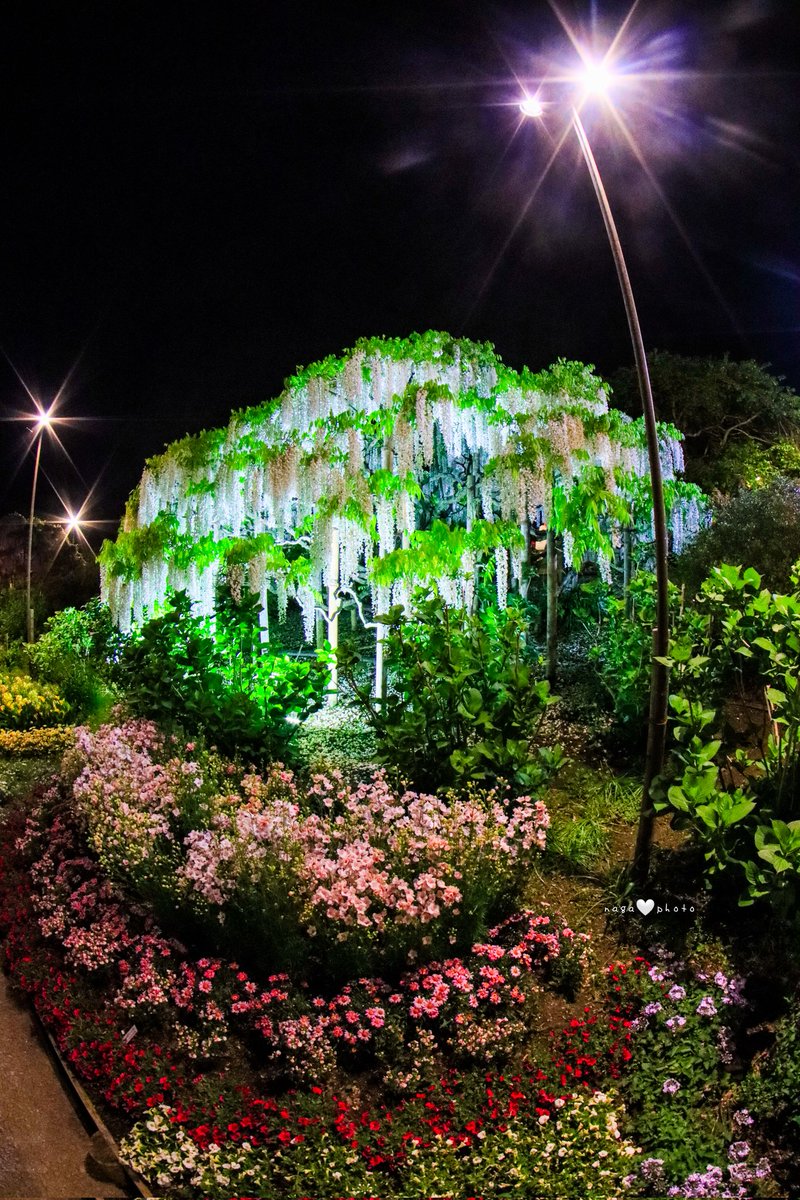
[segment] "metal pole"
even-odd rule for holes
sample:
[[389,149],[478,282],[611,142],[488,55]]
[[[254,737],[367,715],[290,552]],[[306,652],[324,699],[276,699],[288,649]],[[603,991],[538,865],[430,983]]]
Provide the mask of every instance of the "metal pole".
[[42,440],[41,429],[38,436],[34,468],[30,510],[28,526],[27,563],[26,603],[27,621],[27,641],[32,644],[34,637],[34,621],[31,594],[32,552],[33,528],[36,495]]
[[595,190],[613,255],[624,302],[633,349],[644,419],[652,490],[655,564],[656,570],[656,617],[653,634],[648,736],[641,806],[632,869],[632,878],[637,883],[643,883],[647,877],[655,813],[650,796],[650,786],[663,767],[666,733],[668,690],[668,668],[657,659],[667,657],[669,644],[668,555],[667,528],[655,411],[645,351],[633,293],[618,234],[604,186],[585,130],[577,110],[573,109],[572,121]]

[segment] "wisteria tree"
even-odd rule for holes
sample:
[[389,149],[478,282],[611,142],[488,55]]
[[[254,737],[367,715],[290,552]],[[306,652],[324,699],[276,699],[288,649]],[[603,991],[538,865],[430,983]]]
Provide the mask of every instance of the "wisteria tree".
[[[268,595],[276,594],[278,621],[285,620],[289,601],[300,605],[305,638],[312,641],[316,619],[323,617],[332,648],[338,645],[338,620],[344,602],[354,602],[365,621],[398,604],[408,607],[415,587],[434,584],[448,604],[475,608],[480,571],[492,571],[497,605],[504,609],[510,588],[521,588],[533,529],[547,528],[552,576],[557,536],[565,563],[577,567],[589,556],[605,579],[629,529],[647,539],[648,468],[642,424],[609,407],[604,386],[591,367],[562,360],[540,373],[506,367],[491,346],[430,332],[405,339],[365,338],[340,358],[330,357],[292,375],[278,399],[234,414],[227,428],[187,437],[150,461],[128,503],[120,534],[101,551],[102,592],[123,631],[160,611],[170,591],[185,590],[200,612],[212,618],[221,585],[238,595],[244,587],[260,598],[262,639],[269,639]],[[677,479],[683,463],[678,430],[662,426],[661,447],[674,549],[697,528],[700,517],[699,491]],[[383,686],[381,625],[376,622],[376,692]]]

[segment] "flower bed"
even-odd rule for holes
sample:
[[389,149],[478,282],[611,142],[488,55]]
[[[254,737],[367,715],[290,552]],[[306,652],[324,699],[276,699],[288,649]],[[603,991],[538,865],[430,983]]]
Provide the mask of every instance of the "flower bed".
[[488,920],[512,909],[530,867],[544,847],[548,816],[543,803],[521,796],[509,811],[493,794],[443,800],[410,792],[396,796],[381,773],[355,789],[338,777],[317,776],[306,793],[279,763],[262,775],[241,770],[189,744],[182,754],[147,721],[132,722],[77,732],[77,747],[69,761],[75,796],[87,821],[89,841],[107,872],[167,913],[176,909],[225,948],[321,978],[342,980],[377,971],[395,973],[411,963],[465,949],[484,932]]
[[[586,963],[587,939],[550,914],[522,910],[504,918],[459,952],[450,952],[406,965],[392,977],[364,974],[336,983],[257,962],[246,966],[195,944],[206,935],[198,923],[185,943],[161,927],[141,885],[160,841],[178,849],[181,825],[190,848],[199,813],[227,811],[217,800],[219,779],[231,781],[229,813],[286,814],[285,828],[314,831],[299,846],[315,846],[316,831],[325,819],[335,827],[330,846],[350,847],[356,816],[367,821],[364,845],[375,845],[384,827],[373,814],[391,812],[391,832],[413,811],[447,830],[446,813],[419,797],[393,798],[382,780],[354,791],[335,781],[318,781],[305,810],[294,780],[284,772],[240,777],[221,762],[152,755],[153,729],[137,724],[124,734],[100,734],[109,774],[104,798],[97,793],[100,758],[86,774],[85,748],[68,754],[67,780],[24,809],[9,811],[0,830],[0,916],[6,963],[18,985],[29,994],[69,1062],[108,1108],[127,1159],[159,1189],[179,1197],[303,1196],[316,1200],[369,1195],[381,1200],[513,1194],[551,1196],[745,1196],[768,1168],[753,1151],[724,1066],[735,1045],[742,984],[720,971],[703,978],[663,954],[654,966],[641,959],[608,969],[607,996],[549,1033],[542,1014],[546,991],[560,985],[574,988]],[[535,845],[540,825],[516,826],[487,808],[487,845],[494,847],[497,827]],[[123,811],[122,781],[148,800]],[[177,875],[176,896],[192,895],[189,877]],[[209,909],[231,920],[230,896]],[[146,820],[156,835],[146,853]],[[339,856],[341,870],[360,860]],[[127,857],[122,831],[130,828]],[[429,926],[416,922],[420,940]]]
[[47,756],[61,754],[74,742],[74,727],[67,725],[55,726],[21,730],[13,729],[0,729],[0,753],[16,756]]
[[0,678],[0,730],[26,730],[40,726],[50,726],[67,715],[68,706],[55,687],[49,684],[36,682],[29,675],[1,673]]

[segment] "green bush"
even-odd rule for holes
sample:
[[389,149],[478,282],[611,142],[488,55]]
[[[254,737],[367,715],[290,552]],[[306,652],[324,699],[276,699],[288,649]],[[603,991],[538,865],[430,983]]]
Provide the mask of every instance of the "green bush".
[[226,754],[245,756],[257,762],[287,757],[298,722],[321,705],[328,677],[323,655],[308,661],[274,653],[259,637],[257,598],[243,597],[241,605],[220,606],[213,637],[209,622],[191,614],[191,603],[184,592],[174,594],[170,607],[164,614],[149,621],[126,642],[117,666],[116,679],[132,711],[165,727],[178,726],[191,734],[202,735]]
[[[655,577],[651,572],[641,571],[631,581],[628,602],[607,592],[600,606],[601,620],[596,643],[590,650],[590,656],[597,665],[599,678],[607,693],[616,719],[622,726],[639,727],[644,735],[651,672],[652,652],[652,630],[655,617]],[[676,595],[675,589],[670,588],[673,609]]]
[[29,660],[38,678],[56,685],[68,704],[70,718],[84,720],[100,712],[109,701],[109,687],[110,663],[119,639],[113,628],[108,608],[95,598],[81,609],[71,608],[63,609],[48,619],[44,633],[28,650]]
[[767,486],[751,490],[743,489],[731,498],[717,503],[713,508],[711,525],[701,530],[691,544],[674,561],[674,577],[689,590],[698,589],[712,567],[725,563],[740,563],[753,568],[761,575],[763,586],[780,591],[789,585],[792,566],[800,557],[800,487],[785,478],[777,478]]
[[793,1154],[796,1170],[800,1170],[800,995],[795,994],[785,1015],[778,1024],[775,1043],[768,1057],[760,1062],[758,1069],[749,1075],[743,1086],[742,1099],[752,1113],[776,1138],[788,1144]]
[[[27,640],[27,615],[26,592],[24,588],[8,587],[0,590],[0,639],[7,648],[11,643]],[[45,601],[37,588],[32,593],[32,604],[36,624],[40,623],[45,611]]]
[[731,495],[743,488],[753,490],[768,487],[781,478],[800,479],[800,447],[793,442],[780,441],[772,445],[765,445],[754,441],[732,442],[716,463],[716,485],[724,494]]
[[[741,889],[740,905],[768,899],[782,918],[792,919],[800,892],[800,796],[798,770],[800,751],[800,574],[792,573],[792,590],[784,595],[761,589],[759,573],[725,565],[714,569],[690,607],[693,622],[672,639],[670,658],[673,753],[666,772],[654,792],[657,810],[670,810],[675,825],[690,829],[704,855],[707,886],[711,886],[722,875]],[[760,696],[763,704],[757,745],[724,745],[723,702],[736,676],[752,695]]]
[[554,701],[546,681],[536,679],[536,671],[526,652],[524,618],[514,610],[489,610],[480,617],[449,607],[438,594],[418,593],[408,619],[398,606],[386,616],[386,655],[391,687],[384,701],[375,700],[356,677],[353,656],[340,654],[341,669],[378,736],[379,760],[399,770],[419,788],[434,790],[477,782],[488,785],[507,784],[524,789],[539,787],[562,761],[560,750],[540,747],[533,753],[530,747],[547,707]]

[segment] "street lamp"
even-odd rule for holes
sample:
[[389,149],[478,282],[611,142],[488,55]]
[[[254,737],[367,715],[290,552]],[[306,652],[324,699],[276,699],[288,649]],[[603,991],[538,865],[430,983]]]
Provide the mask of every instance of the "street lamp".
[[51,428],[52,419],[50,411],[40,411],[36,418],[34,430],[34,439],[36,446],[28,528],[26,586],[27,638],[29,643],[33,643],[34,635],[34,618],[31,594],[32,554],[33,528],[37,487],[42,444],[44,433]]
[[[633,880],[640,883],[646,880],[655,814],[650,795],[651,783],[662,770],[665,750],[668,695],[668,669],[662,660],[667,657],[669,646],[668,559],[667,526],[656,419],[648,367],[635,300],[617,229],[599,170],[577,106],[571,108],[571,123],[591,178],[613,256],[626,313],[633,350],[644,421],[652,490],[656,594],[656,612],[653,632],[648,733],[642,799],[632,869]],[[591,95],[603,96],[613,81],[613,75],[604,62],[593,62],[587,56],[578,78],[583,86],[584,99]],[[525,96],[518,106],[525,117],[542,118],[545,108],[538,96]]]
[[66,539],[73,533],[81,534],[82,530],[82,523],[80,514],[68,513],[63,522],[66,530]]

